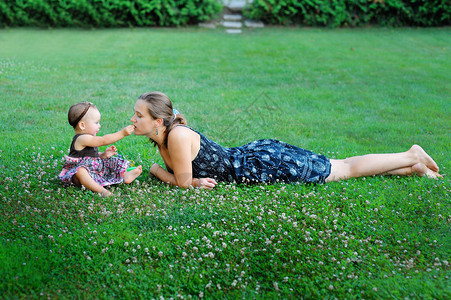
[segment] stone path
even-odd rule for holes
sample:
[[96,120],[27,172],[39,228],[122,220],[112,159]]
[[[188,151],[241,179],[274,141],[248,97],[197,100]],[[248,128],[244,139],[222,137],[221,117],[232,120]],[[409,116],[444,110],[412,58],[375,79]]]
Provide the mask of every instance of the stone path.
[[[224,5],[224,13],[221,20],[217,25],[224,27],[227,33],[232,34],[241,34],[242,32],[243,26],[249,28],[261,28],[265,26],[261,21],[245,20],[243,25],[243,19],[242,10],[247,4],[252,2],[252,0],[222,0]],[[216,24],[213,22],[208,23],[202,23],[198,26],[209,28],[215,28]]]

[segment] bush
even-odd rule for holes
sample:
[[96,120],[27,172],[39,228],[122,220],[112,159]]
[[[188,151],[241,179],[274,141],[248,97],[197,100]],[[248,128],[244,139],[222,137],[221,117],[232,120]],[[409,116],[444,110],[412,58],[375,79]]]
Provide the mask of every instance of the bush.
[[450,25],[451,6],[449,0],[282,0],[254,0],[250,7],[246,10],[245,15],[253,19],[257,19],[269,24],[286,25],[298,24],[312,26],[325,26],[329,27],[350,26],[378,25],[389,26],[443,26]]
[[4,27],[9,26],[67,27],[118,27],[141,26],[180,26],[192,24],[207,20],[221,11],[222,5],[216,0],[0,0],[0,26]]

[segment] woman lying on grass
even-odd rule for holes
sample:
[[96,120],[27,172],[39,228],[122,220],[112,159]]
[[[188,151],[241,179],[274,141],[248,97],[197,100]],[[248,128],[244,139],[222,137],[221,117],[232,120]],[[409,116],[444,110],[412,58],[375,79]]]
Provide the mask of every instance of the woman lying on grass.
[[204,136],[200,133],[186,126],[186,119],[173,108],[171,101],[165,94],[158,92],[150,92],[142,95],[138,98],[134,109],[135,113],[131,120],[135,127],[134,135],[144,135],[150,138],[158,148],[166,166],[167,171],[157,164],[153,164],[150,169],[150,173],[162,181],[184,188],[192,186],[213,189],[219,181],[246,183],[296,182],[315,183],[322,183],[357,177],[385,174],[394,175],[411,175],[426,176],[434,178],[441,177],[438,172],[439,168],[432,158],[418,145],[414,145],[406,152],[387,154],[371,154],[343,159],[331,159],[280,141],[268,139],[255,141],[240,147],[230,148],[224,148]]

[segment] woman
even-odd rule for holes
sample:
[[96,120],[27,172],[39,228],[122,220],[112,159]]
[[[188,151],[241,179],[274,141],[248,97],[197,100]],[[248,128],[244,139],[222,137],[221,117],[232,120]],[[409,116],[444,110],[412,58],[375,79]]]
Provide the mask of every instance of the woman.
[[290,182],[323,183],[355,177],[368,176],[380,174],[428,176],[434,178],[440,177],[438,166],[430,156],[418,145],[414,145],[406,152],[387,154],[372,154],[352,157],[340,160],[329,159],[324,156],[275,140],[260,140],[240,147],[230,148],[224,148],[187,126],[185,118],[173,109],[170,99],[164,94],[160,92],[149,92],[140,96],[135,105],[135,113],[131,120],[135,127],[135,134],[148,136],[158,148],[166,166],[167,171],[157,164],[153,164],[150,169],[150,173],[162,181],[184,188],[192,186],[213,189],[219,181],[250,183],[277,182],[275,181]]

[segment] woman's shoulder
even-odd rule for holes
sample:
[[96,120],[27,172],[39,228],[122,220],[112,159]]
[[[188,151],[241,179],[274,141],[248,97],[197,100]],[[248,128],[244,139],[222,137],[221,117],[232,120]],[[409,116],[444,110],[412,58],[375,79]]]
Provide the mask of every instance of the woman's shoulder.
[[174,136],[191,134],[193,133],[198,134],[198,132],[191,128],[185,125],[177,125],[173,127],[169,133],[169,135],[174,135]]
[[168,141],[173,140],[181,140],[194,139],[192,138],[198,139],[199,135],[199,133],[187,126],[183,125],[177,125],[169,132],[168,137]]

